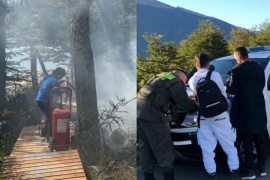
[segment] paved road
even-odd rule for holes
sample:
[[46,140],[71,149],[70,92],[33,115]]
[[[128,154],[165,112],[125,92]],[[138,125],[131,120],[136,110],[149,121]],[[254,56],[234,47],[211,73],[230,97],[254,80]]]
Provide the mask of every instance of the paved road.
[[[176,180],[207,180],[208,178],[204,168],[203,163],[198,161],[184,160],[179,160],[175,162],[175,174]],[[217,161],[217,170],[218,180],[228,180],[230,179],[230,175],[228,167],[226,163],[226,159],[221,159]],[[270,178],[270,146],[269,144],[266,148],[267,158],[266,166],[267,172],[268,175],[266,177],[262,177],[256,176],[259,177],[255,179],[262,180],[269,180]],[[141,168],[138,161],[137,172],[137,180],[143,180],[143,176],[142,173]],[[155,175],[157,179],[158,180],[163,180],[162,176],[162,172],[160,168],[157,167],[156,170]]]

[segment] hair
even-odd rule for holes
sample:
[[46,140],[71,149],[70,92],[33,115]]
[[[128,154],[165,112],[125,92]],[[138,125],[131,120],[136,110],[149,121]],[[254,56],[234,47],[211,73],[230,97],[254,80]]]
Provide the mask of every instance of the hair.
[[64,77],[66,74],[65,69],[61,68],[62,67],[57,67],[52,73],[53,75],[58,76]]
[[237,47],[234,52],[235,52],[239,53],[242,58],[247,59],[248,59],[248,52],[246,48],[244,47]]
[[183,74],[187,75],[185,71],[178,69],[176,69],[171,72],[172,73],[178,76],[181,74]]
[[187,80],[187,76],[185,72],[182,70],[176,69],[171,72],[172,73],[175,75],[176,75],[177,78],[181,80],[180,81],[184,83],[184,86],[186,84]]
[[200,67],[204,67],[209,64],[210,61],[207,55],[203,53],[199,53],[201,54],[196,54],[194,58],[196,62],[197,60],[198,62]]

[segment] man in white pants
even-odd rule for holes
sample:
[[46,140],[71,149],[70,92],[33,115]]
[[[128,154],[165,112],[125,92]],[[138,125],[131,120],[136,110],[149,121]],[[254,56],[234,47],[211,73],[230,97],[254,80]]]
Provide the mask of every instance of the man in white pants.
[[[210,118],[206,118],[202,116],[200,118],[200,126],[198,130],[197,136],[198,142],[202,150],[204,166],[211,179],[216,179],[216,164],[214,160],[215,155],[214,151],[216,147],[218,140],[223,150],[227,154],[228,160],[227,160],[231,173],[231,179],[236,179],[240,178],[237,171],[239,167],[239,161],[236,148],[234,145],[236,138],[236,130],[232,127],[229,116],[229,113],[226,111],[218,115]],[[197,71],[191,78],[188,83],[191,89],[196,96],[196,86],[199,80],[207,76],[209,66],[209,62],[208,56],[202,53],[195,56],[195,66]],[[220,74],[217,72],[212,72],[210,79],[214,81],[218,86],[225,97],[226,97],[225,89]]]

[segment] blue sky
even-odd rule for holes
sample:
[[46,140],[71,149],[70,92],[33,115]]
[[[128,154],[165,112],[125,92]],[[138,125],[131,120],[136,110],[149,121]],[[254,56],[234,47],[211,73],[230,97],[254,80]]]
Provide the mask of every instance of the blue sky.
[[172,6],[177,7],[182,7],[186,9],[200,13],[205,15],[214,17],[240,27],[247,28],[249,29],[256,25],[262,24],[266,19],[270,20],[270,0],[257,0],[259,1],[251,0],[212,0],[157,0],[159,1]]

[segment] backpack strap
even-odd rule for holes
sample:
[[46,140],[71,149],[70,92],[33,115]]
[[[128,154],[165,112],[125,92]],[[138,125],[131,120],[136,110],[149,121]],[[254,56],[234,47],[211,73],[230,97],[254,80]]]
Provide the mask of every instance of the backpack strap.
[[206,80],[210,80],[210,79],[212,72],[213,71],[208,71],[207,75],[205,76],[207,77],[204,77],[200,78],[198,82],[196,83],[201,83],[199,82]]
[[198,111],[197,120],[198,128],[200,128],[200,123],[201,117],[201,113],[202,112]]
[[205,79],[211,80],[210,79],[212,72],[213,71],[208,71],[208,72]]
[[[207,77],[204,77],[200,78],[198,82],[197,83],[199,83],[201,81],[206,80],[210,80],[210,79],[212,72],[213,71],[208,71],[207,75],[205,76]],[[197,118],[198,124],[198,128],[200,128],[200,122],[201,114],[200,110],[198,110],[198,114]],[[199,106],[199,102],[198,98],[197,93],[195,90],[196,93],[194,93],[195,95],[195,100],[198,106]]]

